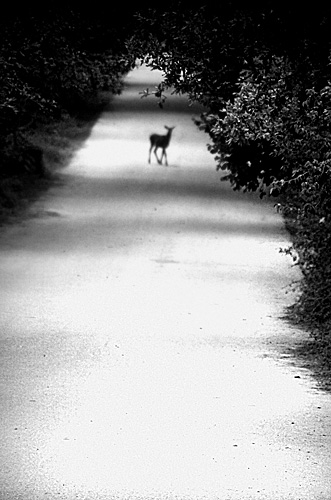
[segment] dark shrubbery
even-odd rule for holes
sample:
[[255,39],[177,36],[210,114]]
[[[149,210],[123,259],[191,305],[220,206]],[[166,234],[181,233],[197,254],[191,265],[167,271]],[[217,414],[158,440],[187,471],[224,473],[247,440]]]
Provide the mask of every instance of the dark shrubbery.
[[165,74],[164,86],[173,86],[176,92],[186,92],[192,100],[197,100],[207,108],[197,123],[211,138],[209,149],[215,156],[217,168],[224,171],[223,179],[230,181],[234,189],[259,191],[261,197],[267,195],[280,196],[274,203],[281,210],[292,233],[293,246],[286,250],[300,267],[303,275],[298,303],[293,307],[292,316],[308,323],[314,334],[317,347],[324,353],[326,361],[331,362],[331,235],[331,104],[330,37],[331,20],[327,8],[311,11],[274,7],[267,3],[258,10],[250,6],[237,10],[233,2],[224,2],[221,7],[205,7],[198,11],[150,12],[149,16],[139,17],[139,30],[145,41],[141,54],[151,66],[162,70]]
[[[95,100],[95,96],[101,91],[116,93],[121,91],[121,77],[133,66],[134,60],[126,51],[124,43],[120,44],[118,38],[119,34],[112,25],[95,16],[91,16],[83,10],[75,12],[69,8],[61,8],[52,6],[44,9],[40,6],[20,16],[12,14],[3,18],[0,26],[0,61],[1,65],[0,90],[0,178],[25,174],[27,170],[31,170],[31,150],[36,156],[41,154],[36,144],[28,144],[29,132],[40,125],[60,120],[62,116],[81,114],[89,110],[87,105]],[[42,173],[41,160],[36,161],[36,170],[38,174]],[[116,54],[112,49],[116,45]]]
[[331,359],[331,338],[330,334],[331,318],[331,205],[331,88],[329,83],[322,87],[305,87],[306,81],[300,81],[295,65],[278,57],[265,72],[264,66],[261,75],[258,70],[259,62],[254,72],[243,72],[238,81],[238,87],[231,101],[227,102],[220,117],[214,117],[211,132],[213,143],[211,150],[216,153],[218,168],[229,169],[224,178],[230,181],[234,187],[252,190],[259,189],[261,194],[283,195],[281,204],[284,215],[292,230],[293,246],[289,251],[293,253],[303,275],[300,297],[293,310],[297,317],[309,324],[316,340],[328,363]]

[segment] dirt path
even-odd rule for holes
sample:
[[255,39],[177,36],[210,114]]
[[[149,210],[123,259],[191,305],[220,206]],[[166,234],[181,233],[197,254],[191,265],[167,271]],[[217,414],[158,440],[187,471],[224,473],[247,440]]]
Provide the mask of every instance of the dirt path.
[[[298,366],[285,351],[302,335],[280,318],[292,298],[286,287],[296,275],[289,259],[277,251],[288,242],[281,220],[272,207],[250,196],[234,193],[222,182],[205,147],[206,137],[197,131],[190,117],[198,110],[188,107],[185,99],[170,97],[163,111],[151,100],[139,98],[138,91],[153,84],[155,75],[142,69],[129,75],[125,92],[98,121],[90,137],[63,174],[62,181],[33,206],[26,220],[3,231],[0,237],[0,275],[2,291],[0,321],[1,444],[0,500],[79,499],[83,500],[196,498],[227,500],[329,500],[331,496],[331,396],[316,389],[309,372]],[[169,168],[147,163],[149,133],[164,131],[163,125],[176,126],[168,153]]]

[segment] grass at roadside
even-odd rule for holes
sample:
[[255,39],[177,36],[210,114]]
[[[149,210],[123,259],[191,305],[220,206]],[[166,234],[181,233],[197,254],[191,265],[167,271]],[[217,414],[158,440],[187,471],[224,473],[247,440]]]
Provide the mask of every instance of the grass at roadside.
[[297,292],[297,301],[288,309],[287,319],[298,328],[302,328],[310,333],[309,339],[304,340],[296,346],[294,353],[304,366],[312,371],[320,387],[331,392],[331,325],[329,304],[330,300],[330,247],[329,243],[330,237],[329,222],[326,217],[320,215],[313,210],[306,210],[307,205],[298,197],[296,192],[292,192],[283,201],[285,209],[283,213],[285,224],[291,238],[292,244],[285,252],[292,256],[293,263],[301,269],[302,279],[293,285]]
[[61,118],[45,123],[40,123],[36,126],[20,133],[20,142],[28,144],[36,150],[42,152],[43,168],[41,172],[25,169],[12,175],[3,175],[0,179],[0,225],[12,222],[34,201],[54,183],[60,170],[68,165],[74,154],[82,145],[89,135],[93,126],[104,108],[109,101],[109,93],[91,101],[79,115],[73,116],[63,112]]

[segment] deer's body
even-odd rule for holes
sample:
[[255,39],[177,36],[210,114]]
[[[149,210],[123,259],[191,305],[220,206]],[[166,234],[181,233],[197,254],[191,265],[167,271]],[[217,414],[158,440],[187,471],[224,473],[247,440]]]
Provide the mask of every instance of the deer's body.
[[[150,137],[150,142],[149,157],[148,162],[151,163],[151,153],[154,147],[154,153],[158,163],[162,165],[163,157],[165,157],[165,164],[168,165],[166,149],[168,148],[170,142],[172,131],[175,127],[171,127],[165,126],[168,132],[164,135],[152,134]],[[162,149],[162,153],[160,158],[158,157],[157,152],[158,148]]]

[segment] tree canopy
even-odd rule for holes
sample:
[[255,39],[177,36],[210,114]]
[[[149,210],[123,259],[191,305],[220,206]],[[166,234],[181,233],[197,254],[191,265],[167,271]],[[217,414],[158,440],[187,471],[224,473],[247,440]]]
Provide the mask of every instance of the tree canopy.
[[184,4],[182,9],[152,10],[142,15],[138,13],[136,34],[131,40],[133,49],[147,64],[164,72],[164,82],[155,93],[162,104],[162,89],[169,85],[175,92],[188,94],[189,98],[202,103],[206,110],[196,124],[210,136],[209,150],[215,155],[217,168],[225,173],[221,178],[230,182],[234,189],[259,191],[262,198],[266,194],[282,196],[276,205],[284,214],[293,237],[293,246],[286,250],[300,267],[304,278],[300,284],[300,295],[294,311],[310,323],[322,348],[331,360],[331,240],[331,80],[330,67],[331,18],[328,5],[288,5],[284,7],[268,2],[241,6],[236,2],[228,1],[190,9]]

